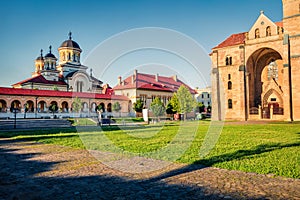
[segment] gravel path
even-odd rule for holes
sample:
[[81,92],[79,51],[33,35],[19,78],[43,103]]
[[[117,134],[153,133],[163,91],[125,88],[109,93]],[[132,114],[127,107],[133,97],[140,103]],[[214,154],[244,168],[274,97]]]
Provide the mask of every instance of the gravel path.
[[0,139],[0,159],[1,163],[0,174],[0,200],[5,199],[11,199],[15,200],[20,199],[116,199],[120,200],[125,199],[300,199],[300,180],[241,172],[237,171],[232,171],[210,167],[205,167],[194,165],[173,164],[161,170],[152,172],[133,174],[123,172],[112,169],[101,163],[86,151],[59,146],[7,139]]

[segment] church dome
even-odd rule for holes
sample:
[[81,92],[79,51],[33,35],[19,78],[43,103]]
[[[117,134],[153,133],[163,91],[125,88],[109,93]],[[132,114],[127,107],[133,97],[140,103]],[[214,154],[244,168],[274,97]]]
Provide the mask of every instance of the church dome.
[[56,59],[55,55],[53,55],[51,51],[52,47],[51,45],[49,48],[49,53],[48,53],[43,57],[46,58],[52,58]]
[[37,60],[44,60],[44,58],[40,56],[35,59]]
[[43,52],[42,48],[41,51],[39,52],[41,52],[39,57],[36,58],[36,61],[44,60],[44,58],[42,54]]
[[64,41],[60,46],[60,48],[65,48],[63,47],[70,48],[75,48],[80,49],[80,46],[76,42],[72,40],[71,33],[70,31],[69,35],[69,39]]
[[49,53],[45,55],[45,58],[57,58],[51,53]]

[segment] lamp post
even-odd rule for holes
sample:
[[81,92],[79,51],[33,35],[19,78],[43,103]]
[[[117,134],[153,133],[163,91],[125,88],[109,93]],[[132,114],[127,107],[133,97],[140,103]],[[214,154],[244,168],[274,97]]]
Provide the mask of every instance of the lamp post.
[[16,129],[16,116],[18,109],[17,108],[13,108],[14,118],[14,129]]
[[36,107],[35,112],[35,118],[37,118],[37,111],[38,107],[37,103],[38,97],[35,97],[35,103]]

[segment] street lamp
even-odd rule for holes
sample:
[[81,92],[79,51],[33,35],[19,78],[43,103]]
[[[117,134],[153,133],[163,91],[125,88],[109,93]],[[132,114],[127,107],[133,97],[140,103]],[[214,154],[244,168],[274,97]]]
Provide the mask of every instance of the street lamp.
[[18,109],[19,108],[13,108],[12,111],[13,109],[14,117],[14,129],[16,129],[16,117]]
[[37,111],[38,107],[37,103],[38,97],[35,97],[35,103],[36,107],[35,112],[35,118],[37,118]]

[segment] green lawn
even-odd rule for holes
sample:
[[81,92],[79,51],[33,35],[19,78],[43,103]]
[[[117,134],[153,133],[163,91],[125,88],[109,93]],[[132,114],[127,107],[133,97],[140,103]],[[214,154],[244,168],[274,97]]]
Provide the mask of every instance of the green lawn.
[[[115,126],[99,128],[95,127],[91,130],[84,129],[80,130],[76,133],[61,133],[41,132],[11,133],[8,136],[18,139],[26,139],[46,143],[51,143],[69,146],[76,148],[84,148],[117,153],[123,151],[129,155],[133,154],[155,158],[162,159],[191,164],[202,164],[206,166],[212,166],[221,168],[266,174],[271,174],[294,178],[300,178],[300,123],[280,123],[257,125],[225,125],[217,143],[210,153],[202,159],[199,154],[200,149],[209,126],[209,122],[188,122],[181,124],[178,122],[168,122],[164,124],[144,125],[120,127]],[[0,133],[0,137],[6,135],[5,133]]]

